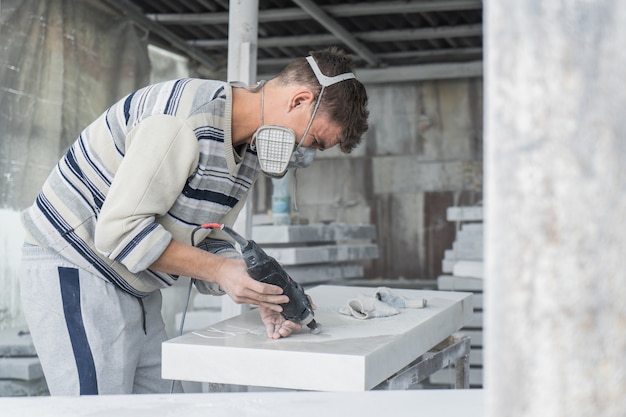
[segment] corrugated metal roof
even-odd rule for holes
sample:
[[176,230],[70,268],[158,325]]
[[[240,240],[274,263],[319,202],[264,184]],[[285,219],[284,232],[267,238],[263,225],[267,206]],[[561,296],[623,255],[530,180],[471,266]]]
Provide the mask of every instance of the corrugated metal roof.
[[[442,68],[469,68],[468,64],[482,62],[482,0],[407,0],[399,1],[363,0],[259,0],[257,62],[257,73],[269,75],[280,70],[293,58],[307,55],[312,50],[337,44],[354,55],[357,68],[365,71],[399,69],[404,73],[438,64]],[[105,0],[110,4],[134,17],[140,25],[149,29],[152,42],[175,48],[213,72],[225,72],[227,61],[229,0]]]

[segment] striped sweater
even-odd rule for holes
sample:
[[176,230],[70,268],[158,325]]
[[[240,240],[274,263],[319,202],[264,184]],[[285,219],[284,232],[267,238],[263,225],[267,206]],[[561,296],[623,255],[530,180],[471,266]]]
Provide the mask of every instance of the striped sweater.
[[[142,297],[159,288],[170,286],[178,277],[148,269],[167,247],[171,239],[191,244],[191,233],[200,224],[210,222],[233,223],[260,171],[256,154],[247,147],[237,150],[233,149],[231,133],[232,109],[232,91],[230,85],[223,82],[194,79],[182,79],[152,85],[130,94],[112,106],[84,130],[49,175],[34,203],[22,213],[22,221],[27,232],[41,245],[53,249],[78,266],[108,280],[134,296]],[[212,232],[203,230],[194,237],[197,244]]]

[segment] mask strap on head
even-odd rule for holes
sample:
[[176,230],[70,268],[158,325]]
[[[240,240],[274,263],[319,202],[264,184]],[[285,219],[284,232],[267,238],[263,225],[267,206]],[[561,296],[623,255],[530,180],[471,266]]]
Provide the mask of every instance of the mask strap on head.
[[352,72],[340,74],[335,76],[330,77],[323,74],[320,69],[316,62],[312,56],[305,57],[317,78],[318,81],[322,87],[327,87],[342,81],[350,79],[355,79],[356,77]]
[[322,73],[314,58],[309,55],[306,59],[313,71],[318,81],[322,88],[318,97],[311,117],[303,135],[297,146],[299,147],[308,133],[320,104],[323,93],[326,87],[330,86],[345,80],[352,79],[356,79],[356,76],[352,72],[340,74],[335,76],[327,76]]

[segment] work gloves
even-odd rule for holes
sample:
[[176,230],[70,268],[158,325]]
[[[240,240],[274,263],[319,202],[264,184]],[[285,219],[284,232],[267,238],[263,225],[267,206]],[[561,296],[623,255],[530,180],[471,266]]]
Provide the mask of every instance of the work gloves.
[[411,308],[425,308],[427,304],[427,299],[410,299],[402,296],[386,287],[379,287],[373,296],[360,295],[347,301],[347,303],[339,309],[339,313],[357,318],[362,320],[372,318],[392,316],[400,313],[400,309]]

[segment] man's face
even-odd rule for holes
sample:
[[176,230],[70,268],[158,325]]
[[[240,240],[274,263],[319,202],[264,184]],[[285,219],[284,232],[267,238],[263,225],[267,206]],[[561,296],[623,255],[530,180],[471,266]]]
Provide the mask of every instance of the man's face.
[[[305,138],[303,140],[301,146],[322,150],[329,149],[339,144],[341,132],[341,128],[338,124],[331,122],[328,116],[318,111]],[[311,112],[307,112],[300,117],[300,120],[298,124],[298,128],[293,130],[296,134],[297,142],[301,140],[311,116]]]

